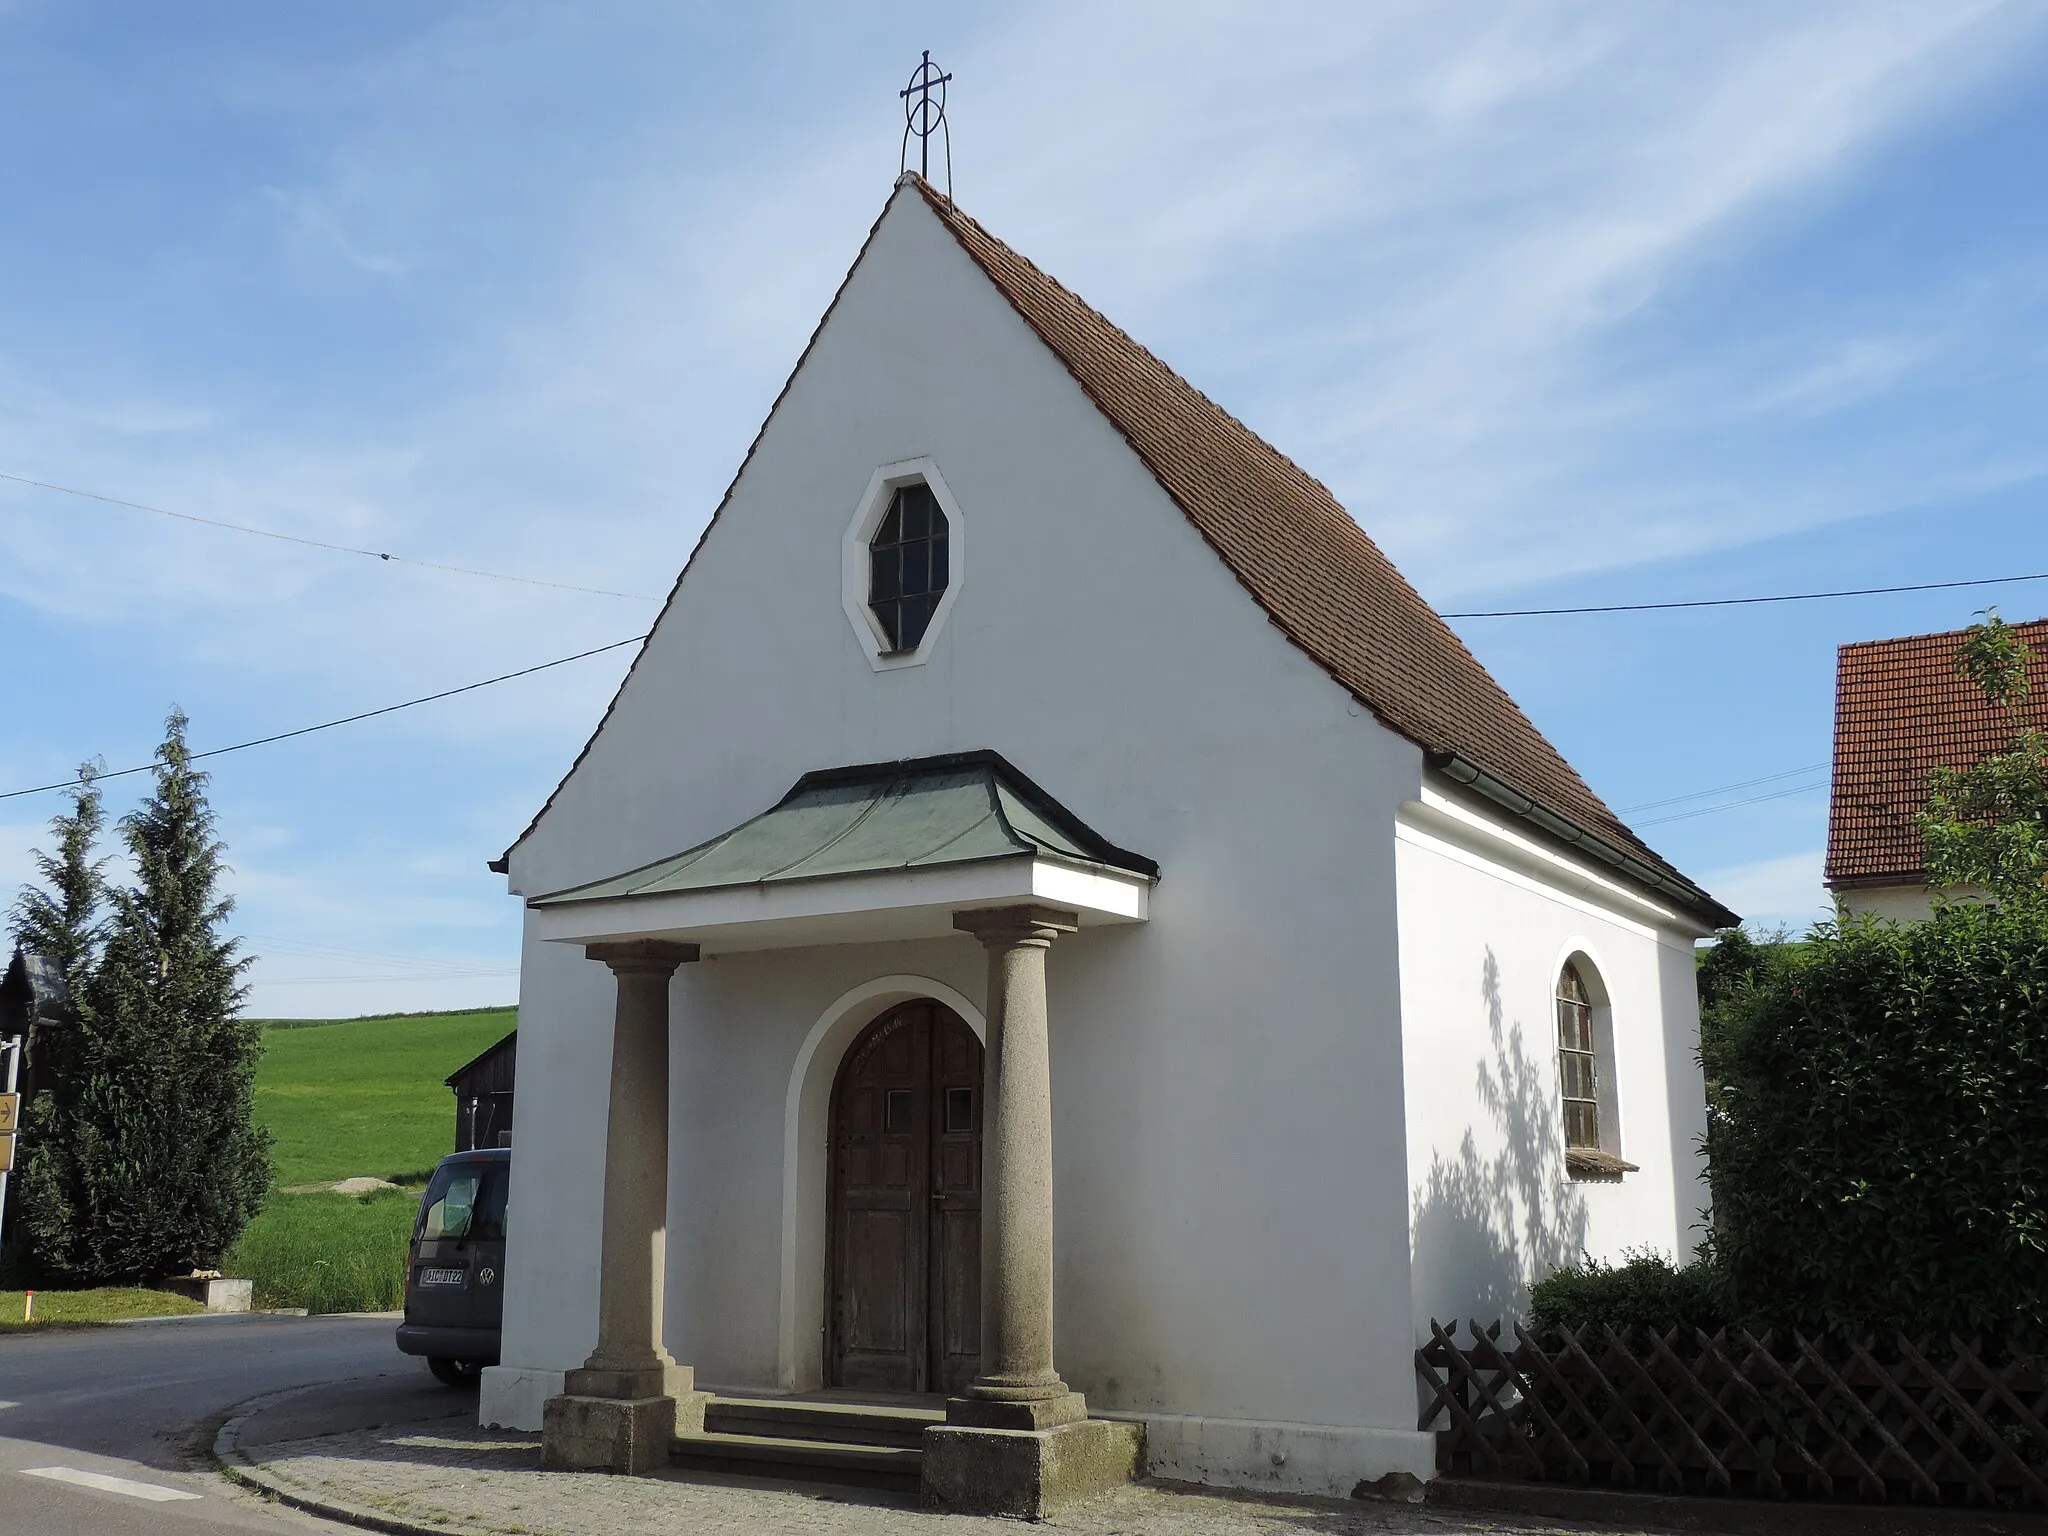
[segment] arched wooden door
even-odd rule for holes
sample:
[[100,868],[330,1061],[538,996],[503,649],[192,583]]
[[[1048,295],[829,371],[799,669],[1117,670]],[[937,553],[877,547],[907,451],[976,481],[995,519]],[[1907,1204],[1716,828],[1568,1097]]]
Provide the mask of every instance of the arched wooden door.
[[835,1083],[831,1113],[827,1348],[827,1381],[833,1387],[910,1392],[959,1392],[979,1371],[980,1216],[983,1048],[970,1028],[942,1004],[923,1000],[898,1007],[868,1027],[850,1049]]

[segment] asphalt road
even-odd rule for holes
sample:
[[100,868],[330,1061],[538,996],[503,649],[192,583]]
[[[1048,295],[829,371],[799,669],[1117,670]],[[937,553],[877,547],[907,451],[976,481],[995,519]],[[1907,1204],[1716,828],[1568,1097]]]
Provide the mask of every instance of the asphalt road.
[[214,1473],[204,1451],[227,1408],[259,1394],[312,1383],[347,1383],[298,1401],[266,1422],[264,1438],[282,1438],[446,1414],[463,1401],[431,1378],[423,1363],[396,1352],[392,1318],[243,1316],[194,1318],[45,1334],[0,1336],[0,1536],[208,1536],[214,1532],[333,1533],[338,1527],[258,1500]]

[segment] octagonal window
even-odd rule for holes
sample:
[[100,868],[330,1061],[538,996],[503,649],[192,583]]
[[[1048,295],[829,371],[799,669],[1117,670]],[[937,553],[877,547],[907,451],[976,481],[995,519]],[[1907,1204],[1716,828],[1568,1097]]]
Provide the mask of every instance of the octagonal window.
[[921,643],[948,585],[948,521],[930,487],[921,481],[898,487],[870,543],[870,574],[868,603],[887,640],[889,655],[915,651]]

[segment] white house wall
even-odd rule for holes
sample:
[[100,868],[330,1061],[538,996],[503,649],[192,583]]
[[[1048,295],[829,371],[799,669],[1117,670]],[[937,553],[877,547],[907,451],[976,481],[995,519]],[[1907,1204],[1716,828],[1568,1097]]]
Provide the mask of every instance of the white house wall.
[[[899,193],[584,761],[510,860],[512,888],[528,895],[569,887],[681,850],[764,810],[806,769],[979,748],[999,750],[1104,835],[1161,862],[1148,924],[1063,938],[1049,954],[1054,1090],[1058,1364],[1097,1409],[1143,1414],[1153,1427],[1154,1468],[1174,1475],[1348,1492],[1350,1478],[1429,1462],[1413,1413],[1394,839],[1395,809],[1421,782],[1420,753],[1378,725],[1275,629],[1065,372],[912,193]],[[980,1002],[982,952],[967,938],[726,957],[684,969],[677,980],[668,1329],[672,1351],[714,1384],[770,1389],[791,1384],[784,1220],[784,1114],[796,1052],[836,997],[881,973],[925,973]],[[611,990],[602,967],[529,942],[522,982],[522,1075],[548,1097],[520,1112],[503,1367],[487,1379],[484,1416],[522,1425],[592,1342]],[[957,603],[927,665],[875,671],[841,610],[840,537],[877,465],[928,455],[938,463],[970,529]]]
[[[1843,914],[1852,919],[1868,916],[1896,924],[1907,924],[1925,921],[1933,912],[1934,895],[1924,884],[1902,884],[1891,886],[1851,887],[1835,893]],[[1949,899],[1977,899],[1967,895],[1959,896],[1952,894]]]
[[[1413,804],[1404,811],[1397,854],[1415,1327],[1425,1339],[1430,1319],[1525,1317],[1529,1282],[1585,1254],[1614,1262],[1626,1248],[1646,1246],[1683,1259],[1692,1253],[1706,1199],[1699,1145],[1705,1122],[1694,970],[1695,925],[1655,918],[1650,902],[1601,894],[1608,881],[1596,865],[1543,875],[1511,820],[1466,806],[1455,821]],[[1565,1173],[1554,998],[1561,965],[1576,952],[1590,959],[1609,998],[1621,1155],[1641,1168],[1617,1181],[1570,1180]]]

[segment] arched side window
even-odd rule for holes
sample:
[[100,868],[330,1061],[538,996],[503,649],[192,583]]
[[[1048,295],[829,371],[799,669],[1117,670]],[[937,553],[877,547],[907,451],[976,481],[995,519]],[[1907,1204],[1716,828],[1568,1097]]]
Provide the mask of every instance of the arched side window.
[[1592,1000],[1576,963],[1567,962],[1560,973],[1556,996],[1559,1042],[1560,1075],[1566,1147],[1570,1149],[1596,1149],[1600,1147],[1598,1068],[1594,1037]]
[[1564,963],[1555,988],[1560,1092],[1567,1172],[1576,1178],[1616,1178],[1637,1168],[1620,1156],[1611,1014],[1600,979],[1581,955]]

